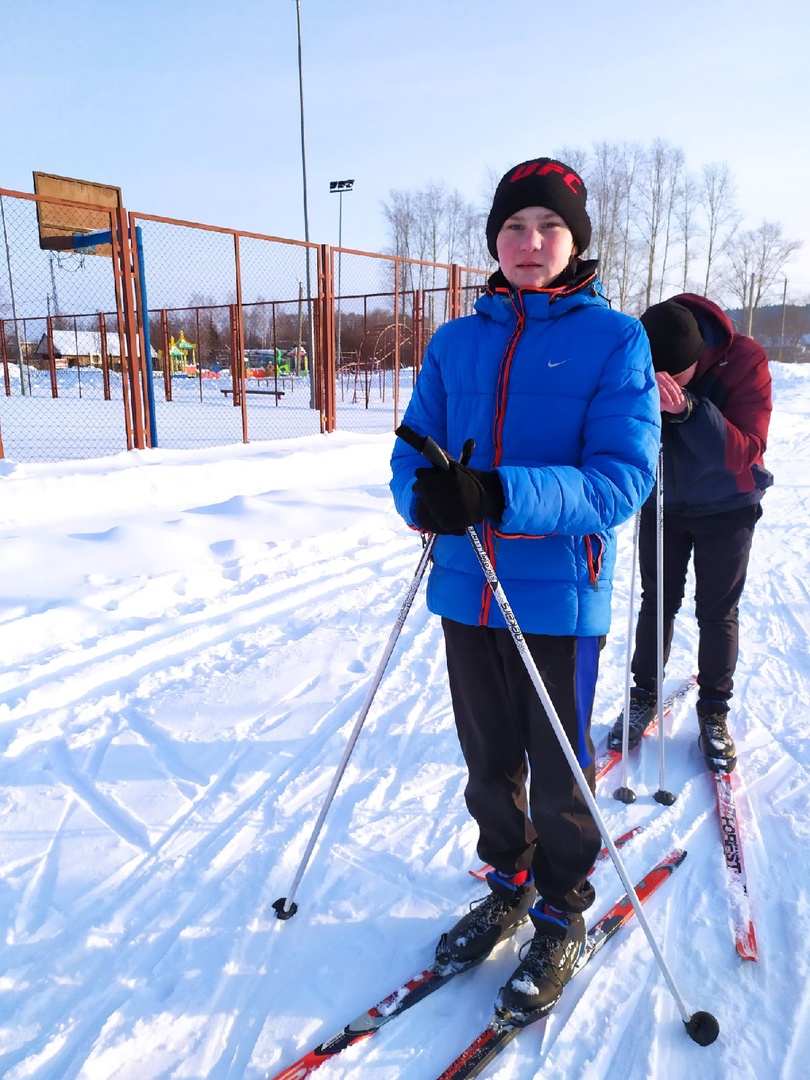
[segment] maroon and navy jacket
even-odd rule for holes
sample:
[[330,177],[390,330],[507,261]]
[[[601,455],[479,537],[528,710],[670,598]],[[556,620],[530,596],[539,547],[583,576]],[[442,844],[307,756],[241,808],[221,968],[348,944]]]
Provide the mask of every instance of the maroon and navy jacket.
[[697,294],[685,293],[671,298],[693,313],[705,344],[695,372],[686,389],[687,409],[680,415],[663,414],[662,439],[664,462],[664,511],[687,516],[700,516],[733,510],[758,503],[774,479],[763,463],[772,406],[770,374],[766,352],[756,340],[735,332],[731,321],[717,305]]

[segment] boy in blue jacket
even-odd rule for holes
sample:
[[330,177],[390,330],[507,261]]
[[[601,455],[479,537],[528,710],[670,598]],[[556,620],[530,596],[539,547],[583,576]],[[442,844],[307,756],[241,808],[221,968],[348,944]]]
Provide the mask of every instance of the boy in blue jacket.
[[489,251],[500,263],[473,315],[444,324],[430,341],[403,423],[456,455],[470,437],[476,445],[468,465],[453,463],[447,472],[427,467],[415,451],[399,440],[393,454],[391,488],[398,511],[410,526],[437,534],[427,592],[428,609],[441,616],[454,717],[469,776],[464,798],[479,828],[478,855],[495,868],[487,877],[491,893],[441,939],[436,964],[459,968],[480,961],[528,913],[536,929],[530,948],[501,993],[501,1005],[526,1023],[547,1012],[557,1001],[581,950],[585,932],[583,913],[595,899],[588,875],[600,845],[599,835],[464,531],[476,526],[563,725],[591,785],[594,779],[590,722],[600,653],[609,625],[615,550],[614,528],[637,511],[653,487],[660,434],[659,404],[646,335],[638,321],[610,309],[600,290],[595,262],[579,258],[591,240],[585,185],[576,171],[560,161],[539,157],[510,169],[497,186],[486,228]]

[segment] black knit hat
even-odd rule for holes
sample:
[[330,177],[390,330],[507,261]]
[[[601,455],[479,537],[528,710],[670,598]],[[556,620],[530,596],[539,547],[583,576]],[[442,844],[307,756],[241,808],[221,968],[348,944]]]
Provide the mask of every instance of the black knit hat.
[[649,307],[641,316],[640,320],[649,338],[654,368],[656,372],[664,371],[673,376],[678,375],[697,362],[705,346],[696,319],[688,308],[673,299]]
[[512,215],[529,206],[545,207],[562,217],[572,234],[578,253],[582,253],[589,245],[591,237],[591,223],[586,210],[587,190],[581,177],[572,169],[563,163],[547,157],[542,157],[524,162],[510,169],[501,179],[496,189],[486,228],[487,245],[492,257],[497,259],[496,239],[505,221]]

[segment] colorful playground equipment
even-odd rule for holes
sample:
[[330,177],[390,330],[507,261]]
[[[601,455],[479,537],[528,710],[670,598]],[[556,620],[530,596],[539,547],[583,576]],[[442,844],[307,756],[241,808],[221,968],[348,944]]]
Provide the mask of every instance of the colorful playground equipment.
[[[196,344],[188,341],[181,329],[177,341],[171,336],[169,344],[170,365],[172,376],[176,375],[194,378],[198,378],[198,369],[196,357]],[[189,363],[189,353],[191,354]]]

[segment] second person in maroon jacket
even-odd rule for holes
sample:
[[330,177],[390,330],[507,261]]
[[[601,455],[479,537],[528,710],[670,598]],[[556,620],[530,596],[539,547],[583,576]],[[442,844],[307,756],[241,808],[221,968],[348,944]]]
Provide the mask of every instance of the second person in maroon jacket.
[[[676,616],[684,596],[689,562],[694,561],[695,611],[699,629],[697,714],[700,730],[699,745],[710,770],[729,773],[736,765],[736,747],[728,729],[728,714],[738,653],[738,605],[744,588],[754,528],[761,515],[760,499],[774,480],[763,464],[772,405],[770,374],[765,350],[752,338],[736,333],[729,318],[718,306],[700,295],[684,293],[649,308],[640,318],[649,338],[661,403],[663,463],[663,596],[664,662],[668,659]],[[642,599],[636,630],[630,710],[630,746],[636,745],[655,713],[657,677],[657,539],[655,493],[641,510],[639,545]],[[620,750],[623,724],[620,716],[610,733],[609,744]]]

